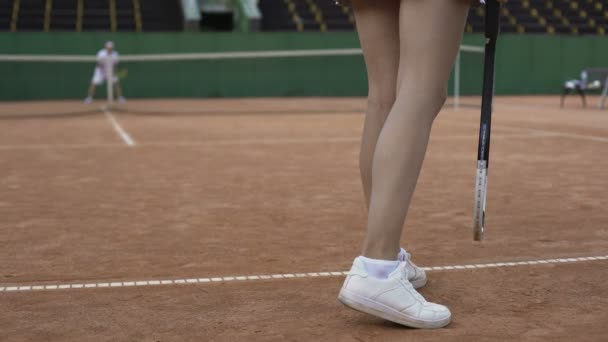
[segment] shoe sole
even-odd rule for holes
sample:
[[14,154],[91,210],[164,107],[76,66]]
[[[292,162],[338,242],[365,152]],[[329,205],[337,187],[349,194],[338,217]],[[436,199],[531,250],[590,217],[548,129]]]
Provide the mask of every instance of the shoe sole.
[[338,300],[346,306],[360,312],[368,314],[402,325],[413,328],[426,329],[433,329],[445,327],[451,322],[451,316],[441,320],[431,321],[424,320],[406,315],[383,304],[355,294],[347,290],[342,289],[339,295]]

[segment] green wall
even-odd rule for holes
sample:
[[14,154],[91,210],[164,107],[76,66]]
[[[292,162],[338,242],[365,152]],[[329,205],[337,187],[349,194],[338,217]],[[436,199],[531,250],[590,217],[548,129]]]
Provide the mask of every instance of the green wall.
[[[273,59],[122,63],[120,68],[128,72],[122,83],[127,97],[195,97],[252,96],[349,96],[366,94],[366,80],[362,56],[338,56],[333,57],[279,58]],[[249,34],[227,33],[145,33],[0,33],[0,54],[95,54],[105,40],[113,39],[122,54],[237,51],[344,48],[359,47],[355,33],[261,33]],[[582,68],[592,66],[608,66],[608,38],[599,36],[585,37],[574,37],[519,35],[504,35],[499,42],[496,82],[497,94],[539,94],[558,93],[563,80],[577,77]],[[0,100],[71,98],[84,98],[93,70],[92,63],[34,63],[0,62]],[[467,94],[479,94],[481,85],[482,55],[465,53],[462,60],[462,93]],[[465,36],[465,44],[482,45],[483,37],[477,35]],[[99,96],[103,96],[103,89],[99,89]]]

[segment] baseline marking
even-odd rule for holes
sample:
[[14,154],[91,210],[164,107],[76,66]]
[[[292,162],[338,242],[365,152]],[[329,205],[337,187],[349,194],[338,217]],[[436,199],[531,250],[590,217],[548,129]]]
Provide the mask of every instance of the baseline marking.
[[[531,134],[535,137],[559,137],[575,139],[586,140],[598,142],[608,143],[608,138],[598,136],[594,135],[588,135],[556,131],[540,129],[528,128],[522,128],[514,126],[506,125],[495,126],[497,130],[503,129],[502,130],[511,132],[520,133],[527,133]],[[470,127],[476,124],[472,122],[468,122],[452,121],[451,120],[448,122],[452,125],[458,125],[462,127]]]
[[[200,284],[249,281],[272,280],[279,280],[299,278],[335,277],[347,275],[349,271],[341,271],[339,272],[320,272],[259,275],[216,277],[174,279],[154,280],[138,280],[110,282],[72,283],[46,285],[34,284],[8,285],[0,286],[0,292],[28,292],[48,290],[84,289],[134,287],[189,284]],[[586,257],[564,258],[507,262],[503,262],[480,264],[472,264],[445,266],[421,267],[426,271],[430,272],[479,269],[492,268],[555,264],[588,262],[593,261],[604,261],[608,260],[608,255],[603,256],[592,256]]]
[[104,108],[102,109],[104,113],[104,114],[111,124],[116,132],[121,138],[125,144],[131,147],[135,146],[137,144],[136,143],[132,137],[128,134],[118,122],[114,116],[108,109]]
[[[203,147],[226,146],[253,145],[296,144],[338,143],[351,143],[360,142],[360,136],[354,137],[338,137],[316,138],[302,138],[250,139],[224,139],[201,141],[156,141],[134,143],[133,139],[130,140],[139,147],[194,147],[199,146]],[[0,145],[0,151],[25,150],[62,149],[82,149],[105,148],[120,148],[124,146],[123,144],[113,143],[100,143],[96,144],[48,144]],[[495,139],[518,138],[527,138],[532,139],[553,135],[549,133],[530,134],[528,133],[504,134],[496,132]],[[469,140],[468,139],[476,139],[476,135],[438,135],[430,138],[433,141],[439,141],[457,139]]]
[[600,142],[608,142],[608,138],[597,136],[562,132],[545,130],[539,129],[525,128],[521,128],[509,126],[501,126],[502,129],[508,130],[514,132],[523,132],[538,133],[543,134],[547,136],[551,136],[568,138],[586,140]]

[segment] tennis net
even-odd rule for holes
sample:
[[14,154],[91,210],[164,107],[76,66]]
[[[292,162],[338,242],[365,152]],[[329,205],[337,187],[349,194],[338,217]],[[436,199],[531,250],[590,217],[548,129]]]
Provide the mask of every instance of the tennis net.
[[[176,98],[323,96],[339,97],[344,96],[365,96],[367,92],[367,83],[361,49],[330,49],[212,52],[164,54],[134,54],[121,56],[118,68],[108,68],[107,80],[117,75],[125,95],[129,98],[159,99]],[[32,55],[0,54],[0,70],[5,82],[0,83],[0,100],[12,100],[84,99],[98,59],[92,55]],[[463,45],[458,56],[450,84],[451,104],[456,107],[469,104],[462,99],[467,95],[476,95],[480,94],[483,57],[483,47]],[[104,103],[113,104],[115,95],[112,87],[106,86],[98,90],[97,97]]]

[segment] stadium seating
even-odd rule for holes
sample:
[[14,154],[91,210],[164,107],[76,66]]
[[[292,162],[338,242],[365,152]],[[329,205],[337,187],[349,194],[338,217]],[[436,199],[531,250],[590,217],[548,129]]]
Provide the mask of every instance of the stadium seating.
[[84,5],[82,23],[84,31],[109,31],[111,28],[110,9],[108,5],[108,1],[102,0],[84,0]]
[[179,31],[183,29],[183,20],[181,11],[179,1],[157,0],[152,1],[148,0],[140,0],[141,6],[141,13],[143,24],[143,31]]
[[12,2],[8,1],[0,1],[0,31],[5,31],[10,30],[11,26],[11,18],[13,9]]
[[54,0],[52,4],[49,27],[50,30],[63,30],[61,31],[75,30],[78,16],[77,5],[77,0]]
[[[502,27],[503,32],[514,33],[582,34],[597,34],[604,35],[608,26],[608,4],[603,0],[522,0],[518,1],[511,1],[503,8]],[[483,18],[484,12],[482,6],[471,10],[467,27],[467,32],[481,32],[483,28]]]
[[[605,34],[608,27],[608,5],[605,0],[512,0],[503,8],[502,17],[502,31],[506,33],[573,34]],[[278,30],[299,31],[322,31],[351,30],[355,27],[351,9],[335,6],[331,0],[260,0],[260,9],[263,15],[263,30],[274,31]],[[484,7],[480,6],[471,8],[466,28],[466,32],[482,32],[484,23]]]
[[183,22],[179,1],[155,0],[17,0],[0,0],[0,31],[140,31],[180,31],[183,27]]
[[[60,30],[93,31],[178,31],[183,29],[183,21],[179,1],[175,0],[6,0],[0,0],[0,30],[23,31],[47,31]],[[605,34],[608,27],[608,3],[604,0],[512,0],[502,9],[502,31],[508,33],[565,34]],[[354,30],[354,19],[351,9],[334,5],[334,0],[259,0],[259,6],[263,15],[262,31],[331,31]],[[484,9],[483,5],[471,8],[466,28],[466,32],[479,32],[483,31]]]
[[260,0],[258,4],[263,15],[262,20],[262,30],[271,31],[326,31],[353,30],[354,26],[354,19],[351,10],[345,7],[336,6],[333,1],[329,0]]

